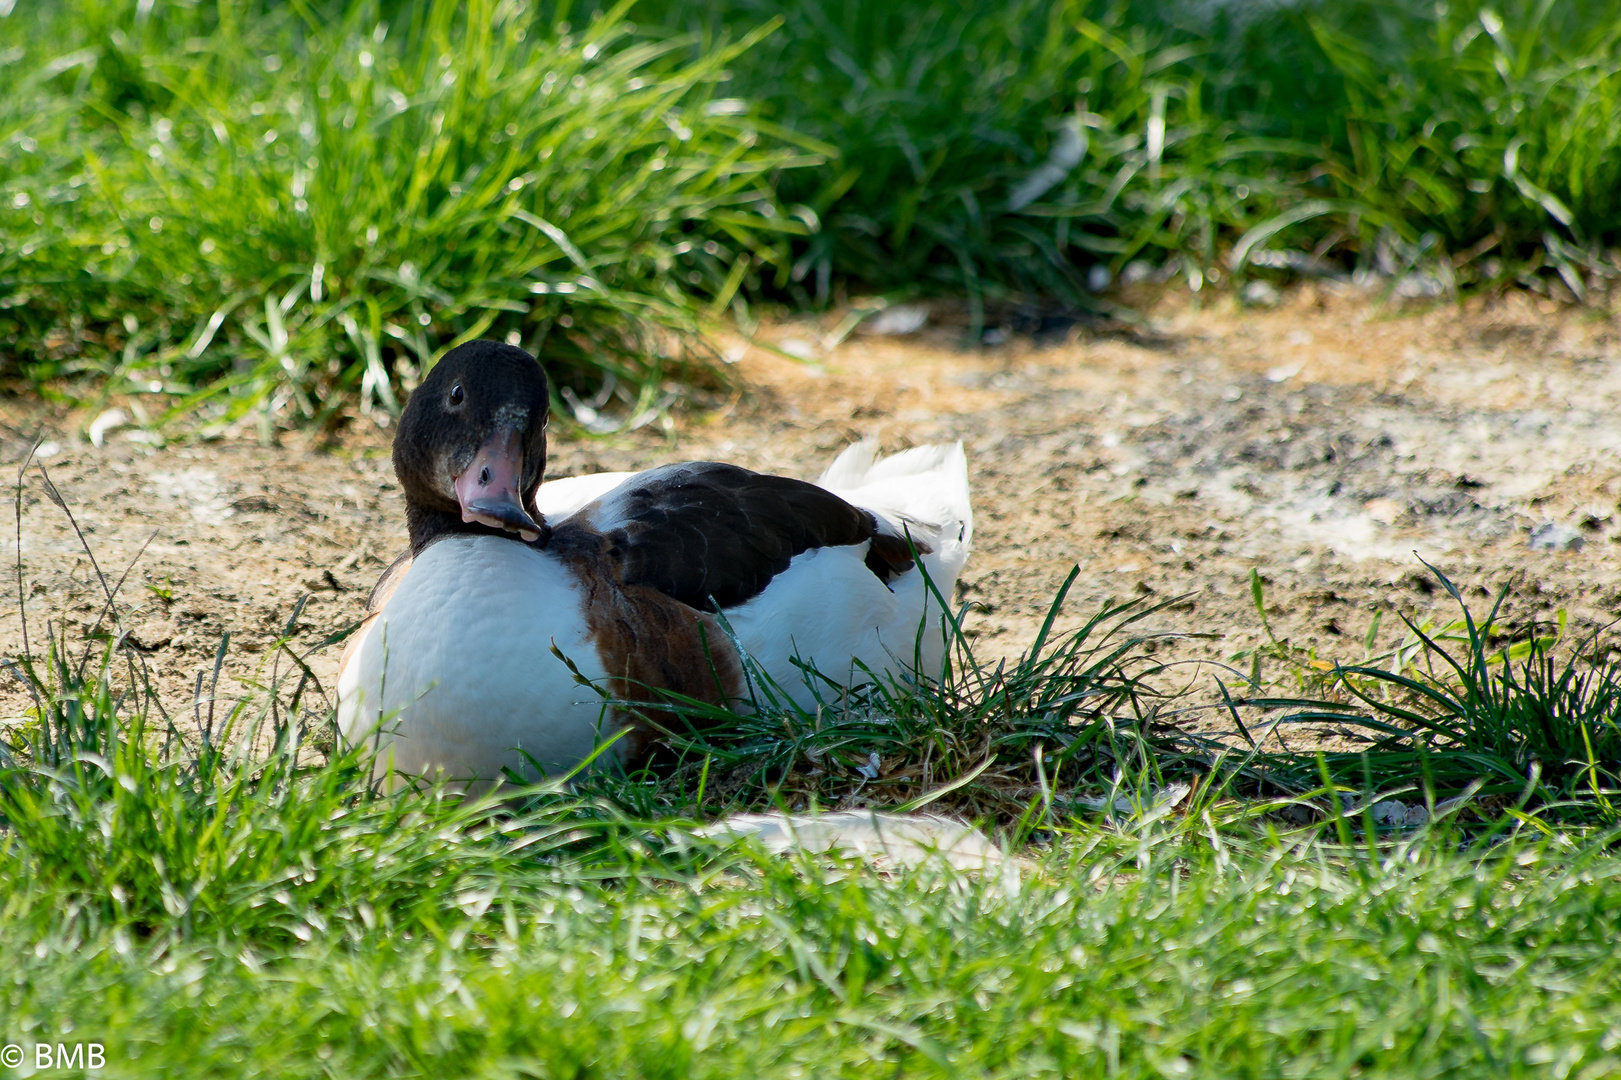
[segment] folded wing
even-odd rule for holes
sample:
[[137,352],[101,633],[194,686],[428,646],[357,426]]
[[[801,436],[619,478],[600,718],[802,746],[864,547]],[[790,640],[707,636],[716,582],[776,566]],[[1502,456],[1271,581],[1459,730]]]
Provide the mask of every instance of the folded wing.
[[577,512],[571,520],[603,534],[626,585],[647,585],[697,609],[710,610],[733,608],[757,595],[801,553],[816,548],[872,543],[864,561],[885,583],[913,566],[911,548],[904,538],[882,532],[873,514],[814,484],[713,462],[692,462],[648,470]]

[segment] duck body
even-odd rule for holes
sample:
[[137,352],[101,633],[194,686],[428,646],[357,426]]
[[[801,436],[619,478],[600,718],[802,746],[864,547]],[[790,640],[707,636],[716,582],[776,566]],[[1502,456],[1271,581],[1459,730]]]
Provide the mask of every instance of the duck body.
[[[746,711],[758,697],[785,696],[810,709],[826,686],[812,686],[802,663],[845,685],[908,669],[937,670],[945,644],[939,596],[950,596],[972,539],[965,462],[960,445],[923,447],[876,461],[869,444],[852,446],[815,485],[705,461],[522,486],[524,433],[473,431],[477,452],[443,451],[444,467],[400,467],[411,406],[452,377],[475,381],[454,360],[461,348],[448,355],[413,397],[396,438],[396,466],[406,490],[413,552],[385,573],[340,664],[338,721],[344,739],[374,748],[380,769],[477,784],[572,769],[614,738],[603,758],[631,766],[645,759],[659,733],[647,719],[667,692]],[[415,470],[458,493],[462,523],[432,505]],[[517,510],[496,490],[510,472]],[[512,460],[490,469],[490,445]]]

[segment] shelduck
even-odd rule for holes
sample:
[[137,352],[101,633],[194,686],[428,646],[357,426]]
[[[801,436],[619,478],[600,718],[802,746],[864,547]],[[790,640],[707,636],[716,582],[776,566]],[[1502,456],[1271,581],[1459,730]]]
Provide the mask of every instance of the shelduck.
[[517,347],[477,340],[449,351],[411,396],[397,427],[392,459],[404,496],[411,549],[384,572],[340,661],[338,723],[347,742],[375,747],[379,770],[479,784],[573,768],[626,727],[602,757],[633,766],[645,759],[658,733],[632,711],[608,707],[556,654],[617,701],[655,701],[662,690],[743,709],[751,698],[740,649],[802,705],[814,701],[796,659],[845,682],[941,661],[943,612],[912,557],[915,550],[940,596],[949,597],[968,553],[973,529],[962,444],[923,446],[876,460],[870,442],[847,447],[815,484],[705,460],[544,483],[548,384],[538,361]]

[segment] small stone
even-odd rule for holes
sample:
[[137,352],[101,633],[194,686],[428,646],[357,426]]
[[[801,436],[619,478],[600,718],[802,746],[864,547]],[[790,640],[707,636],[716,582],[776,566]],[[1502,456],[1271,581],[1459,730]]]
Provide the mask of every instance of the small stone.
[[1429,810],[1422,804],[1415,804],[1406,808],[1403,824],[1410,827],[1420,826],[1428,823],[1430,819]]
[[1112,280],[1112,275],[1107,265],[1100,263],[1095,263],[1087,270],[1087,287],[1091,292],[1099,293],[1108,288]]
[[981,340],[984,345],[994,347],[1006,343],[1008,339],[1008,334],[1003,328],[997,327],[987,328],[983,333]]
[[1309,824],[1316,819],[1317,815],[1308,807],[1298,803],[1294,803],[1283,808],[1278,812],[1284,820],[1292,824],[1299,825]]
[[1394,291],[1397,296],[1406,299],[1414,299],[1429,298],[1441,295],[1447,291],[1445,283],[1440,277],[1433,273],[1425,271],[1415,271],[1401,277],[1395,284]]
[[1397,800],[1383,800],[1373,804],[1369,809],[1372,819],[1376,824],[1399,827],[1405,825],[1408,809],[1403,803]]
[[1548,522],[1534,528],[1530,534],[1529,545],[1533,550],[1558,552],[1580,550],[1585,542],[1583,537],[1579,532],[1561,524]]
[[929,312],[926,306],[919,304],[902,304],[889,307],[861,325],[859,329],[865,334],[881,336],[904,336],[917,331],[927,324]]
[[1364,503],[1364,509],[1372,519],[1387,526],[1394,525],[1405,512],[1407,508],[1405,504],[1396,500],[1387,498],[1376,498]]
[[1151,262],[1141,259],[1137,259],[1130,262],[1123,268],[1120,279],[1123,284],[1130,285],[1137,284],[1148,280],[1154,276],[1155,268]]
[[1266,281],[1257,279],[1247,283],[1240,292],[1241,302],[1247,306],[1274,308],[1281,302],[1282,296],[1277,287]]

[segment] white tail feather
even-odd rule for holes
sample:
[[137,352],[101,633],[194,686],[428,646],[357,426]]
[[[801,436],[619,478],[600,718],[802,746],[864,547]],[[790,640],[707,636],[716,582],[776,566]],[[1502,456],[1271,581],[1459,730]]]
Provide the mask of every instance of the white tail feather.
[[875,463],[878,446],[877,439],[867,438],[852,444],[840,453],[816,482],[818,486],[833,490],[853,488],[859,486]]
[[920,567],[882,583],[865,564],[861,546],[835,546],[801,552],[764,592],[726,614],[742,648],[803,708],[816,709],[818,698],[798,665],[805,662],[836,681],[851,685],[867,680],[865,672],[896,673],[915,665],[926,677],[938,674],[947,642],[945,605],[950,605],[957,578],[966,561],[972,532],[965,457],[960,443],[921,447],[877,460],[871,442],[847,448],[822,477],[820,485],[877,517],[882,532],[913,537],[922,553]]
[[816,483],[853,504],[876,513],[886,531],[901,534],[904,529],[934,548],[961,546],[963,559],[971,542],[973,525],[968,486],[966,459],[961,442],[917,447],[878,459],[875,454],[876,442],[869,439],[853,444],[840,454]]

